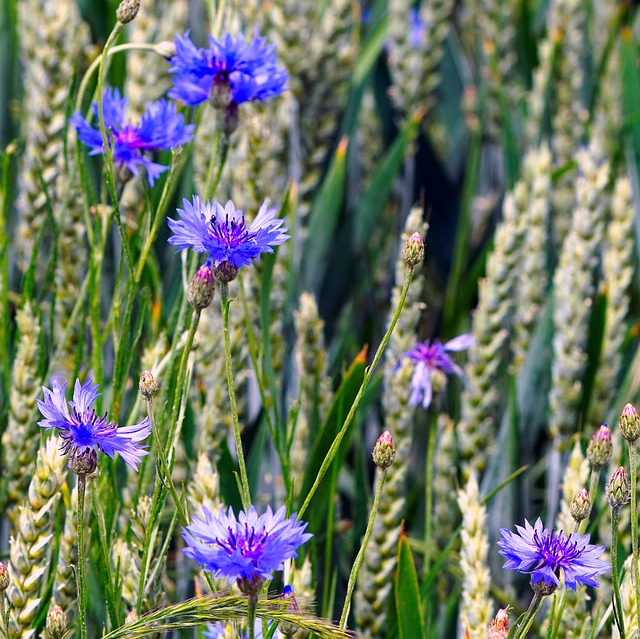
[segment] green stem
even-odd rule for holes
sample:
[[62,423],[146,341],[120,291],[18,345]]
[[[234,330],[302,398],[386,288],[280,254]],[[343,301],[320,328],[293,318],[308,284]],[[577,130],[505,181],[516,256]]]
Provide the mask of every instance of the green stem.
[[544,600],[544,596],[534,592],[534,595],[528,608],[524,618],[514,636],[513,639],[524,639],[528,631],[531,627],[541,607]]
[[625,635],[624,618],[620,592],[619,576],[618,569],[618,527],[620,515],[619,512],[619,507],[611,507],[611,550],[612,578],[614,595],[615,611],[614,618],[620,634],[620,639],[625,639]]
[[248,596],[248,602],[247,600],[248,608],[247,622],[248,626],[248,639],[255,639],[255,623],[256,613],[257,599],[257,595],[252,594]]
[[423,574],[425,578],[429,574],[431,557],[430,553],[432,532],[433,506],[433,483],[434,459],[437,429],[436,428],[436,416],[430,413],[429,420],[428,445],[426,458],[425,479],[425,524],[424,545],[425,551],[423,569]]
[[209,166],[208,171],[204,194],[206,200],[210,200],[214,195],[219,184],[224,166],[226,162],[228,147],[228,139],[221,132],[222,126],[221,119],[218,117],[216,121],[216,129],[214,145],[214,151],[212,154]]
[[225,282],[220,285],[221,305],[223,328],[226,369],[230,403],[233,425],[233,431],[237,453],[240,474],[241,488],[241,494],[244,510],[247,512],[251,503],[250,491],[249,486],[241,438],[235,392],[233,383],[233,379],[229,330],[229,309],[230,303],[228,297],[228,283]]
[[7,610],[5,606],[5,592],[0,592],[0,627],[6,638],[10,637],[9,632],[8,619]]
[[315,480],[297,515],[297,519],[299,522],[310,503],[322,480],[338,451],[341,443],[353,419],[375,370],[399,319],[415,269],[409,266],[397,306],[390,324],[375,354],[371,365],[366,368],[362,383],[341,429],[336,436],[322,463]]
[[377,514],[384,484],[386,479],[387,469],[379,467],[377,469],[377,479],[374,499],[367,527],[362,542],[360,549],[352,567],[349,578],[346,596],[339,624],[339,629],[345,629],[350,608],[353,593],[359,571],[363,562],[367,545],[373,529],[373,525]]
[[590,517],[592,513],[597,493],[601,470],[599,469],[592,469],[590,475],[589,498],[589,502],[591,505],[591,509],[588,516],[579,523],[578,531],[581,535],[585,533]]
[[86,483],[86,475],[77,475],[78,500],[77,507],[77,595],[79,611],[78,620],[81,639],[86,639],[87,634],[86,623],[86,589],[84,575],[84,510]]
[[637,455],[636,442],[629,442],[630,483],[631,481],[631,530],[632,542],[633,564],[632,575],[636,598],[636,611],[638,622],[638,626],[640,629],[640,582],[639,567],[638,544],[638,522],[637,499]]
[[167,460],[164,447],[161,440],[154,414],[152,399],[145,397],[145,403],[147,412],[152,428],[153,435],[156,443],[156,448],[158,453],[161,478],[173,497],[179,517],[183,526],[187,526],[189,522],[171,477],[171,474]]

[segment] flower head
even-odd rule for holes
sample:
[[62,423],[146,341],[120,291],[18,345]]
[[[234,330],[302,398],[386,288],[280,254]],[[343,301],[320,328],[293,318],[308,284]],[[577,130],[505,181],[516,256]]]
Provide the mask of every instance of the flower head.
[[196,48],[188,34],[176,38],[176,54],[172,59],[172,65],[169,70],[174,76],[174,87],[168,95],[189,105],[197,105],[210,98],[215,107],[224,108],[232,104],[238,105],[242,103],[256,100],[262,101],[280,94],[286,90],[288,75],[285,70],[277,68],[275,46],[266,44],[266,38],[260,38],[257,31],[250,42],[245,42],[244,35],[239,34],[235,40],[228,33],[221,41],[211,36],[209,49]]
[[[193,138],[194,125],[185,125],[183,115],[177,113],[175,104],[162,99],[152,103],[148,103],[138,125],[128,122],[125,117],[125,110],[128,99],[121,97],[118,89],[107,88],[103,96],[103,107],[104,123],[109,139],[113,138],[113,159],[118,165],[127,169],[134,175],[139,175],[140,166],[145,166],[149,183],[152,187],[154,182],[168,167],[151,161],[148,156],[148,152],[171,149],[189,142]],[[80,140],[91,148],[90,155],[105,153],[102,136],[99,128],[90,125],[78,111],[69,121],[76,127]],[[99,116],[98,103],[93,103],[96,120]]]
[[449,353],[468,349],[475,344],[475,339],[469,334],[463,334],[449,341],[444,344],[437,340],[417,344],[410,350],[406,352],[401,356],[413,360],[415,364],[412,380],[412,391],[409,402],[413,407],[421,403],[424,408],[428,408],[432,399],[434,387],[434,382],[440,381],[443,375],[453,374],[461,378],[463,377],[463,371],[451,358]]
[[232,272],[232,279],[241,267],[250,263],[264,252],[273,253],[273,247],[281,244],[288,239],[287,228],[283,226],[287,219],[276,218],[276,208],[269,208],[266,199],[253,222],[247,227],[242,209],[238,211],[230,199],[224,207],[217,202],[202,201],[198,196],[194,196],[192,202],[183,199],[184,209],[177,209],[180,220],[167,219],[173,234],[167,242],[182,249],[189,248],[201,253],[208,253],[208,258],[213,264],[218,279],[222,267]]
[[573,533],[569,536],[560,531],[545,530],[539,517],[533,527],[525,519],[525,527],[516,526],[517,534],[505,529],[501,529],[502,539],[497,543],[501,548],[500,552],[507,560],[503,567],[531,575],[531,582],[533,586],[543,581],[546,586],[560,586],[563,582],[568,587],[575,591],[578,584],[588,585],[598,587],[597,576],[607,572],[612,568],[609,564],[599,559],[606,547],[589,544],[590,536]]
[[183,529],[183,537],[187,545],[184,551],[185,555],[194,560],[206,570],[212,572],[215,578],[227,578],[230,583],[247,581],[252,582],[260,582],[271,577],[272,570],[283,570],[285,560],[297,556],[297,548],[313,536],[304,532],[307,523],[296,522],[295,517],[285,519],[285,507],[281,507],[275,514],[268,506],[266,513],[259,516],[252,505],[247,513],[241,510],[237,520],[231,506],[226,514],[222,508],[216,517],[207,508],[203,507],[204,519],[194,518],[192,523]]
[[37,400],[39,410],[45,419],[39,422],[40,427],[57,429],[62,441],[60,449],[63,453],[71,453],[74,459],[100,451],[112,458],[117,451],[131,469],[137,470],[142,457],[147,454],[146,447],[140,443],[150,434],[151,426],[148,418],[137,424],[125,427],[119,427],[114,423],[108,422],[106,414],[99,417],[91,406],[100,395],[97,391],[99,385],[92,385],[92,379],[82,386],[77,379],[74,386],[73,401],[67,402],[65,395],[66,381],[62,386],[54,379],[52,390],[43,387],[44,401]]

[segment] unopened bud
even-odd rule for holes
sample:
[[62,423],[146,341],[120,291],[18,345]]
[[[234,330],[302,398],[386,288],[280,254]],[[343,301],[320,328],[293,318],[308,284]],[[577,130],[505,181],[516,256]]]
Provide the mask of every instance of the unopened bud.
[[588,444],[587,451],[587,458],[593,469],[602,469],[608,464],[612,456],[613,449],[610,430],[607,424],[602,424],[592,437]]
[[509,624],[508,609],[500,609],[493,620],[492,620],[487,633],[487,639],[507,639],[509,632]]
[[139,390],[143,397],[147,399],[151,399],[157,393],[158,389],[158,384],[155,379],[153,375],[150,371],[146,370],[140,375],[139,384]]
[[176,45],[174,41],[161,41],[163,42],[156,43],[154,47],[155,52],[166,59],[169,60],[175,56],[177,52],[176,49]]
[[67,616],[63,609],[58,605],[53,605],[49,610],[47,614],[45,627],[48,633],[55,639],[60,639],[65,635],[67,624]]
[[[293,590],[290,585],[286,585],[283,589],[281,597],[284,601],[289,601],[288,612],[295,614],[298,613],[299,609]],[[296,625],[286,622],[280,622],[279,629],[286,639],[291,639],[298,629]]]
[[569,507],[570,513],[574,520],[579,523],[588,517],[591,510],[591,506],[588,491],[583,488],[578,491],[572,500]]
[[419,233],[415,232],[409,237],[404,246],[402,254],[403,259],[406,264],[411,267],[415,266],[423,260],[425,255],[424,241]]
[[386,469],[394,462],[396,454],[395,445],[391,435],[388,431],[385,431],[378,439],[374,447],[372,455],[374,462],[379,468]]
[[631,488],[628,476],[624,468],[625,467],[619,467],[613,474],[606,486],[606,496],[612,508],[618,508],[629,503]]
[[117,20],[122,24],[126,24],[134,20],[138,13],[140,6],[140,0],[122,0],[117,8],[116,13]]
[[4,592],[9,587],[10,581],[9,571],[8,570],[4,563],[0,562],[0,593]]
[[209,306],[213,298],[215,290],[214,275],[209,263],[202,265],[193,277],[188,289],[187,296],[189,302],[194,309],[201,310]]
[[138,615],[136,610],[132,609],[127,615],[125,619],[124,625],[128,625],[138,621]]
[[639,417],[635,407],[631,404],[627,403],[622,412],[619,419],[619,427],[623,437],[630,443],[635,442],[640,436],[640,417]]
[[69,469],[76,474],[84,476],[92,474],[97,468],[98,464],[97,453],[95,449],[74,449],[69,458]]

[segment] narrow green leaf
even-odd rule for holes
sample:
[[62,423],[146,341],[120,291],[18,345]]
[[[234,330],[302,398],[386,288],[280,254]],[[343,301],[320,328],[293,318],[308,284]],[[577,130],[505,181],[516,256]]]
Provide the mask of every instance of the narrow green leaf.
[[407,149],[417,136],[418,128],[423,116],[424,112],[420,110],[415,113],[402,130],[382,160],[378,168],[372,177],[370,186],[360,199],[354,215],[354,243],[356,248],[361,250],[367,245],[370,229],[374,227],[386,204],[393,188],[395,180],[403,164]]
[[398,544],[397,572],[395,583],[395,601],[400,639],[426,639],[424,632],[424,620],[416,570],[408,539],[402,532]]
[[637,55],[632,35],[629,29],[624,28],[620,40],[620,62],[622,97],[622,103],[624,122],[624,130],[630,135],[633,142],[633,147],[636,157],[640,152],[640,75],[637,65]]

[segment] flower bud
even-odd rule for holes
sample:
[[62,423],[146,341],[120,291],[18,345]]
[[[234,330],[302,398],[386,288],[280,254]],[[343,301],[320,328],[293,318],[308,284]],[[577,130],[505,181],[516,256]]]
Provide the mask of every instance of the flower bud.
[[603,424],[598,429],[589,442],[587,449],[587,458],[592,468],[599,470],[605,467],[611,459],[613,450],[610,430],[607,424]]
[[122,24],[126,24],[134,20],[138,13],[140,5],[140,0],[122,0],[119,5],[116,11],[117,20]]
[[84,476],[92,474],[97,469],[98,463],[97,453],[95,449],[74,449],[70,455],[68,467],[75,474]]
[[49,610],[47,614],[45,627],[48,633],[55,639],[60,639],[65,635],[67,624],[67,616],[63,609],[58,605],[53,605]]
[[491,622],[487,635],[487,639],[507,639],[509,632],[509,624],[508,609],[500,609],[497,613],[495,617]]
[[622,412],[619,419],[619,427],[623,437],[630,443],[635,442],[640,436],[640,418],[633,404],[627,403]]
[[9,587],[10,581],[10,577],[9,572],[7,568],[4,563],[0,562],[0,593],[4,592]]
[[265,579],[254,573],[251,578],[243,577],[237,579],[236,584],[242,593],[249,597],[255,597],[257,598],[264,583]]
[[402,253],[403,260],[408,266],[412,267],[420,263],[424,258],[425,254],[424,241],[419,233],[415,232],[409,237],[404,246]]
[[[298,613],[299,609],[293,590],[290,585],[286,585],[283,589],[281,599],[289,601],[288,612],[294,613]],[[291,639],[298,629],[296,625],[286,622],[280,622],[279,629],[286,639]]]
[[395,445],[391,435],[388,431],[385,431],[378,439],[374,447],[372,455],[374,461],[377,466],[382,469],[386,469],[394,462],[396,454]]
[[619,467],[613,474],[606,486],[606,496],[612,508],[618,508],[629,503],[631,488],[628,476],[624,468],[625,467]]
[[174,41],[162,41],[154,45],[155,52],[166,59],[169,60],[176,56],[176,46]]
[[224,261],[218,265],[213,267],[213,272],[217,280],[221,283],[227,283],[233,281],[236,277],[238,273],[239,269],[237,266],[231,265],[228,261]]
[[578,491],[572,500],[569,507],[570,513],[574,520],[579,523],[588,517],[591,510],[591,506],[588,491],[583,488]]
[[157,393],[158,389],[158,384],[155,379],[153,375],[150,371],[146,370],[140,375],[139,384],[139,390],[142,396],[147,399],[151,399]]
[[192,307],[197,310],[202,310],[210,305],[214,295],[215,289],[214,276],[210,264],[206,263],[200,267],[194,276],[189,286],[187,294],[188,300]]

